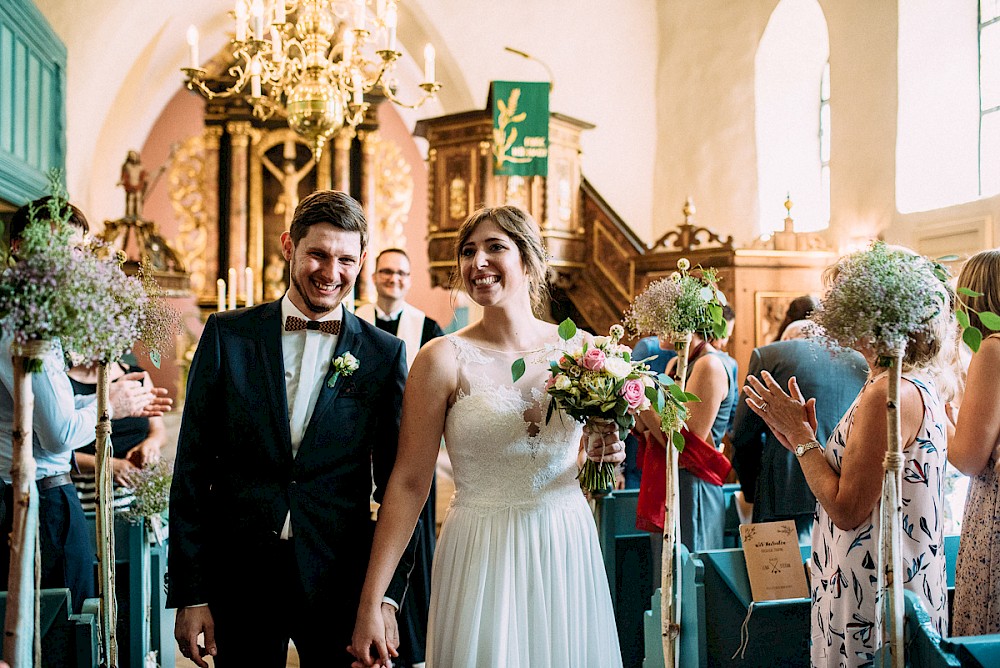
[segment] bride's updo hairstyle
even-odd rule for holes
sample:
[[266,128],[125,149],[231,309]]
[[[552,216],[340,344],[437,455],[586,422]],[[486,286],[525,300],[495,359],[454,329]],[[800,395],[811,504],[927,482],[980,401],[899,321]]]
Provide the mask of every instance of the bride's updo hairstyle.
[[[539,227],[530,214],[515,206],[508,205],[499,207],[483,207],[472,213],[462,224],[457,233],[455,249],[456,262],[460,267],[462,260],[462,248],[479,224],[487,220],[491,220],[506,233],[516,246],[529,281],[531,302],[536,312],[540,308],[547,290],[547,279],[546,252],[540,234]],[[459,289],[463,288],[461,272],[457,267],[452,280],[453,288]]]

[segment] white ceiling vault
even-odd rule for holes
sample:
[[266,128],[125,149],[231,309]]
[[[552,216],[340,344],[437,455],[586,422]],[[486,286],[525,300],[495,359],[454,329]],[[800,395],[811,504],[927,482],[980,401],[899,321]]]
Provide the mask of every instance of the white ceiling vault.
[[[656,130],[655,90],[658,46],[656,0],[630,0],[616,4],[593,0],[401,0],[398,37],[405,57],[398,73],[401,93],[418,90],[423,43],[431,41],[437,49],[438,79],[443,83],[438,102],[402,116],[410,126],[419,118],[483,108],[490,79],[542,80],[548,77],[542,66],[504,51],[504,45],[520,49],[547,63],[556,78],[550,109],[597,124],[584,137],[584,172],[611,205],[640,233],[650,227]],[[183,84],[180,68],[187,63],[186,28],[193,23],[199,28],[203,58],[220,50],[229,38],[231,0],[34,0],[68,49],[67,96],[67,175],[70,192],[96,220],[117,215],[121,197],[107,186],[116,182],[122,160],[129,149],[141,147],[162,110]]]

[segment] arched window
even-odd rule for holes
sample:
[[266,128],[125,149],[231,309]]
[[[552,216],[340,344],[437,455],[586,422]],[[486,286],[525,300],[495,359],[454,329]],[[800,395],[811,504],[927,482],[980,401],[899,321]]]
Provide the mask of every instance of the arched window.
[[789,193],[795,203],[794,214],[796,231],[810,231],[825,228],[829,222],[830,106],[828,66],[829,42],[826,20],[817,0],[781,0],[776,7],[761,38],[755,58],[755,118],[760,220],[760,232],[767,233],[781,228],[786,214],[783,204]]

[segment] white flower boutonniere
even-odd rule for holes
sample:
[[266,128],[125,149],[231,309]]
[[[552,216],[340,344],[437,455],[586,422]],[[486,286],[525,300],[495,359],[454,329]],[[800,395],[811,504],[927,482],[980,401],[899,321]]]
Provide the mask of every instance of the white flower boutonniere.
[[332,363],[332,367],[334,372],[327,382],[328,388],[333,388],[341,375],[346,376],[352,375],[359,367],[359,361],[349,352],[345,352],[344,354],[334,359]]

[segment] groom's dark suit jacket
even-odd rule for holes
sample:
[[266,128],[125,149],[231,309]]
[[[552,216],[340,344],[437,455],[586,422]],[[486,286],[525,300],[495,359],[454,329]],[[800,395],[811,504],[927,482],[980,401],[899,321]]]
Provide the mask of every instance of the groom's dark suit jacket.
[[[252,587],[245,574],[274,567],[259,555],[274,553],[263,548],[277,541],[289,509],[295,555],[306,596],[355,611],[374,535],[369,502],[373,473],[378,500],[386,487],[396,452],[407,360],[402,342],[345,311],[334,357],[350,352],[359,360],[359,368],[350,376],[341,375],[331,389],[332,366],[325,380],[296,456],[292,456],[283,363],[281,310],[279,301],[247,309],[213,314],[208,319],[191,366],[171,490],[168,606],[179,607],[219,600],[235,589]],[[411,564],[404,557],[387,595],[401,602]]]

